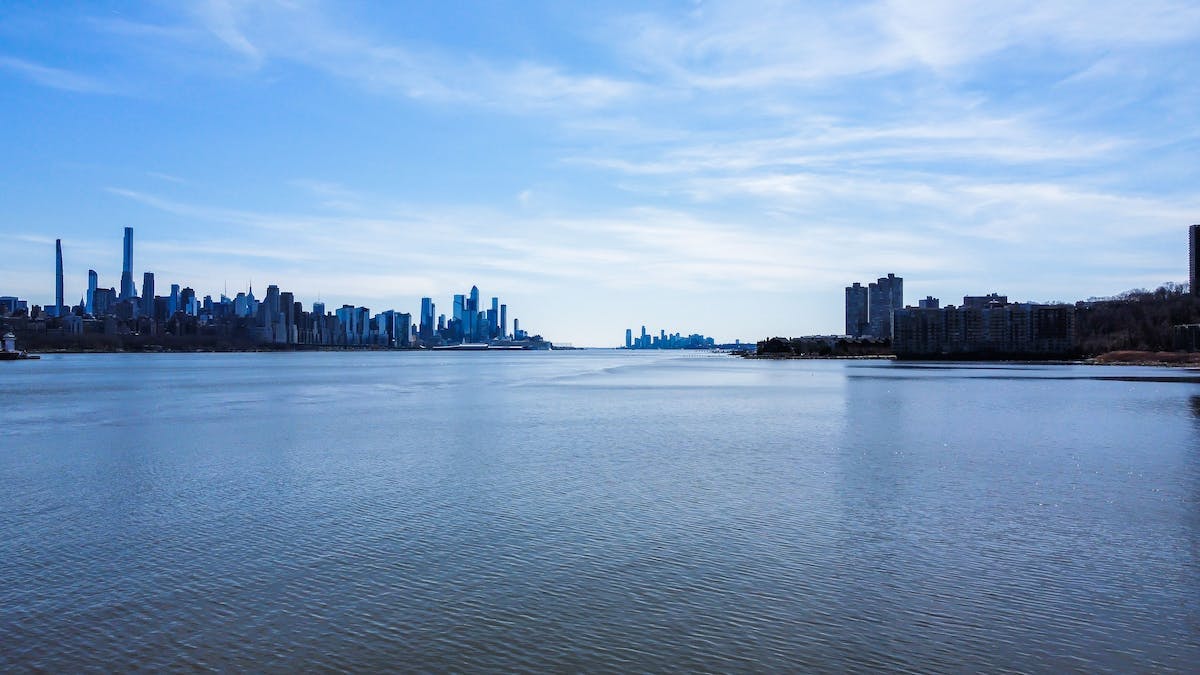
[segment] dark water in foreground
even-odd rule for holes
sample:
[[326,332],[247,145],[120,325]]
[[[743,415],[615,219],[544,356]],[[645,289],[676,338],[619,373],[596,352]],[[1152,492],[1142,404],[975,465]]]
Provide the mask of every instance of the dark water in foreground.
[[252,669],[257,670],[859,670],[1188,671],[1200,665],[1200,386],[1187,371],[1134,368],[905,366],[882,362],[755,362],[709,355],[599,353],[82,355],[0,365],[0,670]]

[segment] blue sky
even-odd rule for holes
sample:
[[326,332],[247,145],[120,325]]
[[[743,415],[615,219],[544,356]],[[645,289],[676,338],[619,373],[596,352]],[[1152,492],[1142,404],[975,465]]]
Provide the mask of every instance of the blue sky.
[[524,326],[561,341],[604,346],[621,342],[626,327],[702,333],[725,339],[841,332],[843,286],[893,272],[904,277],[908,303],[931,293],[946,302],[994,290],[1025,301],[1073,300],[1186,279],[1186,227],[1200,218],[1200,6],[1193,2],[630,2],[280,2],[4,3],[0,8],[0,234],[5,242],[0,291],[45,303],[53,296],[53,239],[63,238],[69,298],[81,297],[91,267],[106,287],[119,285],[122,227],[136,228],[136,275],[154,270],[161,288],[175,280],[206,294],[276,283],[305,300],[416,312],[426,294],[448,311],[451,295],[478,284],[484,296],[499,295]]

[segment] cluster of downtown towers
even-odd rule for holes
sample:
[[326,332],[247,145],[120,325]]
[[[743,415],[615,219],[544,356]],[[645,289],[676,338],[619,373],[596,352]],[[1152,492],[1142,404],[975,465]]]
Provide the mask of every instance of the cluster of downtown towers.
[[[422,298],[420,315],[414,324],[411,314],[388,310],[372,316],[368,308],[346,305],[327,314],[324,303],[314,301],[311,312],[306,312],[292,294],[270,284],[263,299],[256,299],[252,288],[229,299],[224,293],[215,302],[210,295],[200,300],[193,289],[171,283],[169,295],[157,296],[154,272],[144,272],[140,297],[133,281],[133,228],[125,228],[120,288],[99,288],[97,272],[88,271],[88,289],[79,307],[65,306],[62,241],[56,240],[56,305],[30,315],[30,319],[55,319],[66,334],[135,332],[151,336],[167,333],[178,336],[211,334],[263,344],[404,347],[433,346],[473,342],[523,341],[529,339],[515,318],[511,334],[508,330],[507,306],[493,296],[490,309],[482,309],[478,287],[472,287],[469,294],[454,295],[453,316],[437,315],[432,298]],[[14,298],[2,298],[0,314],[11,315],[27,308],[27,304]]]

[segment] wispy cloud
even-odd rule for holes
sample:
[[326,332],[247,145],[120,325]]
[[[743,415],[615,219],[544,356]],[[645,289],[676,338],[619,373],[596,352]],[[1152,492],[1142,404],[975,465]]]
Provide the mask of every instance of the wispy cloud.
[[726,88],[741,89],[813,82],[851,76],[874,76],[919,68],[944,74],[1017,46],[1074,52],[1098,52],[1195,38],[1200,32],[1200,9],[1193,4],[1167,1],[1132,4],[1117,2],[1040,2],[970,3],[934,1],[885,0],[867,3],[710,2],[699,6],[686,17],[663,17],[648,12],[620,21],[617,29],[633,37],[624,43],[627,53],[647,69],[661,74],[678,86],[703,89]]
[[6,70],[42,86],[71,92],[95,94],[112,94],[119,93],[118,88],[98,78],[65,69],[53,67],[14,57],[0,56],[0,70]]
[[244,65],[257,70],[274,61],[302,65],[378,94],[441,104],[469,104],[513,112],[534,112],[568,108],[573,110],[601,108],[648,91],[636,81],[595,73],[574,73],[560,65],[524,59],[498,59],[414,42],[374,37],[372,28],[349,23],[347,12],[318,3],[246,3],[233,0],[208,0],[197,5],[176,25],[145,24],[127,21],[94,21],[96,27],[116,33],[133,34],[168,45],[183,44],[195,48],[198,35],[206,34]]

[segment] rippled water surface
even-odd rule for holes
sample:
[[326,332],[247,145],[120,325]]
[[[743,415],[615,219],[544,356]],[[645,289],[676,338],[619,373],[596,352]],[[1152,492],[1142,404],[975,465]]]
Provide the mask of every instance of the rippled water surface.
[[853,670],[1188,671],[1200,664],[1200,386],[1193,372],[1123,367],[906,365],[883,362],[759,362],[719,356],[599,351],[564,353],[361,353],[48,356],[39,362],[0,363],[0,670],[371,670],[742,671]]

